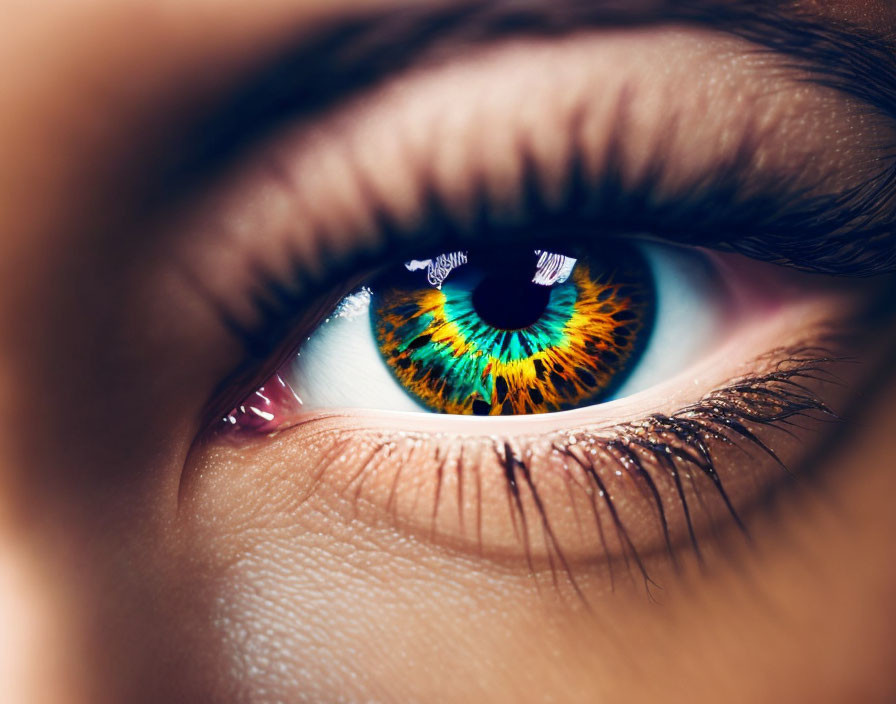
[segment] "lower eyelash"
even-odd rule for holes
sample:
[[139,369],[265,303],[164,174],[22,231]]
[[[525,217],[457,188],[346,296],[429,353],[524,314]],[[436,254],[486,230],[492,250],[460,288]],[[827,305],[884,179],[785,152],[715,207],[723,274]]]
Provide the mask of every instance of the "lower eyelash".
[[[748,424],[767,426],[783,431],[801,418],[839,420],[837,415],[807,387],[807,381],[836,381],[824,367],[844,359],[818,355],[820,350],[808,348],[792,351],[768,373],[738,380],[671,415],[654,415],[643,421],[617,426],[608,433],[571,432],[560,441],[551,441],[552,450],[578,465],[599,499],[605,504],[620,542],[627,567],[635,566],[647,587],[654,584],[636,545],[619,514],[600,474],[600,468],[613,465],[639,482],[647,499],[653,503],[670,560],[677,566],[668,520],[654,474],[664,473],[673,480],[687,527],[688,539],[696,558],[702,562],[702,555],[682,478],[690,470],[695,470],[709,481],[740,531],[747,536],[747,527],[727,494],[710,447],[713,441],[744,449],[743,442],[764,452],[785,472],[791,473],[771,447],[749,428]],[[528,448],[514,449],[509,441],[492,447],[497,459],[504,466],[511,503],[520,521],[526,521],[519,495],[521,486],[530,492],[550,546],[570,583],[580,595],[574,576],[553,533],[528,465],[522,458]],[[599,534],[604,535],[599,516],[594,510]],[[549,566],[553,574],[556,566],[549,554]]]
[[[753,447],[781,469],[783,479],[792,476],[773,448],[756,433],[762,427],[792,435],[810,421],[838,421],[837,415],[809,386],[813,383],[838,383],[830,367],[848,361],[816,346],[773,351],[752,365],[764,371],[734,381],[677,412],[610,427],[572,430],[521,438],[475,438],[408,432],[382,434],[368,442],[351,429],[322,430],[327,449],[316,463],[317,481],[340,465],[351,465],[350,475],[337,492],[361,506],[365,482],[374,478],[390,462],[395,462],[395,474],[386,490],[385,509],[398,521],[399,486],[407,479],[409,467],[434,467],[435,473],[429,532],[433,536],[450,500],[447,482],[456,481],[457,520],[464,537],[470,520],[463,509],[475,491],[475,531],[481,555],[491,552],[483,540],[484,498],[492,499],[482,470],[488,461],[500,468],[514,540],[522,548],[527,569],[534,575],[544,563],[557,587],[561,578],[583,599],[570,559],[549,515],[562,507],[544,497],[540,486],[557,470],[565,484],[578,523],[575,491],[586,494],[595,533],[605,556],[613,586],[614,550],[630,575],[640,575],[648,592],[655,582],[648,573],[645,548],[633,529],[645,530],[625,517],[624,505],[630,511],[632,499],[645,501],[656,522],[656,544],[678,568],[678,543],[689,544],[697,560],[702,563],[701,536],[694,522],[694,500],[705,509],[702,488],[709,488],[723,510],[745,536],[748,529],[726,488],[726,481],[749,470],[719,466],[719,452],[730,447],[749,458]],[[612,483],[624,480],[638,488],[641,497],[615,494]],[[532,540],[540,528],[544,557],[537,561]],[[318,418],[292,426],[309,428]],[[589,547],[589,561],[596,553]]]
[[[664,472],[673,479],[687,526],[688,538],[697,559],[702,560],[700,546],[691,520],[690,509],[680,476],[689,469],[696,470],[709,481],[740,531],[747,536],[747,528],[727,493],[710,447],[713,441],[744,450],[743,443],[758,449],[769,457],[791,477],[790,471],[771,447],[749,428],[749,423],[786,432],[786,426],[797,426],[799,418],[839,420],[838,416],[805,385],[807,381],[837,381],[825,369],[825,365],[846,360],[825,356],[812,356],[817,350],[806,349],[797,354],[793,351],[771,371],[760,376],[746,377],[708,395],[701,400],[671,415],[654,415],[644,421],[617,427],[618,436],[609,440],[599,435],[586,437],[585,441],[600,449],[601,459],[612,459],[623,471],[635,476],[645,485],[648,495],[655,505],[663,533],[666,550],[674,564],[675,556],[662,500],[651,472]],[[597,480],[599,462],[588,458],[593,453],[580,453],[577,458],[569,445],[555,449],[579,462],[586,458],[588,475]],[[624,541],[646,583],[651,581],[632,541],[626,537]],[[613,499],[607,494],[604,498],[609,506]],[[625,533],[625,528],[619,521],[617,528]]]

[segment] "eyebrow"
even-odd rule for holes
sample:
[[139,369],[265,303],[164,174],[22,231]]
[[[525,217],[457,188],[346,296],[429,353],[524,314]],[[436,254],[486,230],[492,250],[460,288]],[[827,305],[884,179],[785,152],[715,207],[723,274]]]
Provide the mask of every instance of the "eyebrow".
[[804,71],[808,81],[832,88],[857,99],[876,112],[896,122],[896,46],[889,39],[849,23],[819,19],[787,2],[772,0],[464,0],[460,2],[421,3],[346,16],[313,28],[293,48],[289,48],[253,75],[198,125],[190,141],[192,146],[180,168],[196,177],[195,171],[216,168],[239,152],[243,146],[290,120],[307,118],[345,101],[384,80],[427,59],[441,58],[503,39],[530,36],[562,36],[595,29],[666,24],[681,24],[711,29],[738,36],[782,59],[782,66]]

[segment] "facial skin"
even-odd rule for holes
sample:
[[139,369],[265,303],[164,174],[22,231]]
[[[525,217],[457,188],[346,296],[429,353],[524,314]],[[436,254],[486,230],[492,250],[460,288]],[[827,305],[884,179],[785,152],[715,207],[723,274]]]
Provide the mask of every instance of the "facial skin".
[[[264,268],[275,271],[286,232],[313,270],[321,236],[337,251],[365,217],[350,204],[351,183],[325,146],[354,156],[399,211],[408,204],[412,181],[387,136],[397,94],[418,99],[406,116],[412,151],[437,140],[425,133],[440,112],[431,101],[471,87],[490,95],[491,59],[523,66],[527,45],[492,47],[433,72],[420,71],[303,125],[287,125],[188,191],[158,198],[158,181],[185,146],[192,125],[288,45],[310,41],[320,22],[386,6],[380,0],[131,2],[64,0],[8,6],[1,28],[0,145],[0,605],[0,679],[8,702],[309,701],[890,701],[895,695],[896,574],[892,554],[895,438],[896,381],[891,373],[894,330],[883,326],[855,352],[863,364],[838,399],[850,412],[847,432],[813,464],[812,480],[778,490],[749,517],[749,543],[727,531],[707,543],[704,565],[685,557],[678,572],[658,560],[652,575],[663,589],[646,591],[638,576],[610,586],[598,573],[581,572],[588,607],[552,588],[549,576],[452,548],[388,520],[375,510],[349,510],[330,485],[313,482],[311,442],[200,443],[202,411],[242,354],[208,298],[185,282],[196,281],[231,310],[248,316],[248,273],[241,245],[251,241]],[[763,164],[804,155],[840,189],[865,173],[862,165],[888,142],[893,126],[860,116],[845,94],[815,88],[761,106],[778,135]],[[739,114],[734,98],[769,85],[771,66],[734,60],[720,69],[706,42],[661,34],[681,55],[668,73],[625,32],[615,29],[606,43],[536,49],[575,66],[642,64],[631,81],[649,82],[660,95],[667,83],[719,71],[726,89],[707,97],[719,122],[690,118],[716,146]],[[821,22],[847,21],[883,34],[896,29],[896,9],[889,2],[802,3]],[[463,192],[462,148],[433,159],[445,191]],[[499,193],[514,169],[498,145],[489,153],[490,185]],[[489,111],[471,111],[444,127],[462,136],[464,123],[489,129]],[[589,124],[594,145],[609,128],[599,110]],[[786,333],[769,325],[757,354]],[[309,213],[336,218],[324,229],[311,227]],[[270,176],[272,162],[278,179],[311,185],[297,193]],[[704,156],[699,149],[685,149],[685,171]],[[532,116],[531,133],[546,135],[543,118]],[[296,176],[317,165],[318,181]],[[376,181],[386,170],[395,183]]]

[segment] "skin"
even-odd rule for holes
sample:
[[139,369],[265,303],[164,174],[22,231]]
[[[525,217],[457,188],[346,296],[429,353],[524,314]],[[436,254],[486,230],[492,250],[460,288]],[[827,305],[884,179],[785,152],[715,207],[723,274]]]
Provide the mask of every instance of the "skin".
[[[177,143],[183,117],[221,94],[284,41],[322,17],[380,1],[137,2],[62,0],[11,5],[0,28],[0,145],[0,464],[0,676],[9,702],[228,701],[890,701],[896,694],[894,651],[896,570],[892,556],[895,439],[887,424],[896,410],[896,381],[882,372],[844,443],[826,457],[812,491],[785,492],[752,528],[753,543],[719,540],[706,571],[687,563],[653,604],[636,583],[605,594],[596,615],[587,618],[536,580],[448,552],[396,531],[343,517],[324,501],[303,502],[289,467],[254,448],[194,460],[200,478],[181,496],[180,475],[197,431],[195,417],[236,352],[211,326],[212,313],[196,298],[177,296],[179,282],[163,269],[170,250],[143,246],[149,232],[163,239],[183,213],[147,223],[140,205],[162,154]],[[822,17],[844,17],[876,29],[896,28],[896,9],[888,2],[807,3]]]

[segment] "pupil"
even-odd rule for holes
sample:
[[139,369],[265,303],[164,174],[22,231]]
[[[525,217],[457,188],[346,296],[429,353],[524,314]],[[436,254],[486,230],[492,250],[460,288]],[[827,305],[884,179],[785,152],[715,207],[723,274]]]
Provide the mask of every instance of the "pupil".
[[488,276],[473,290],[472,303],[477,313],[486,324],[501,330],[517,330],[526,328],[537,322],[548,306],[551,292],[550,287],[532,283],[529,279],[521,277]]

